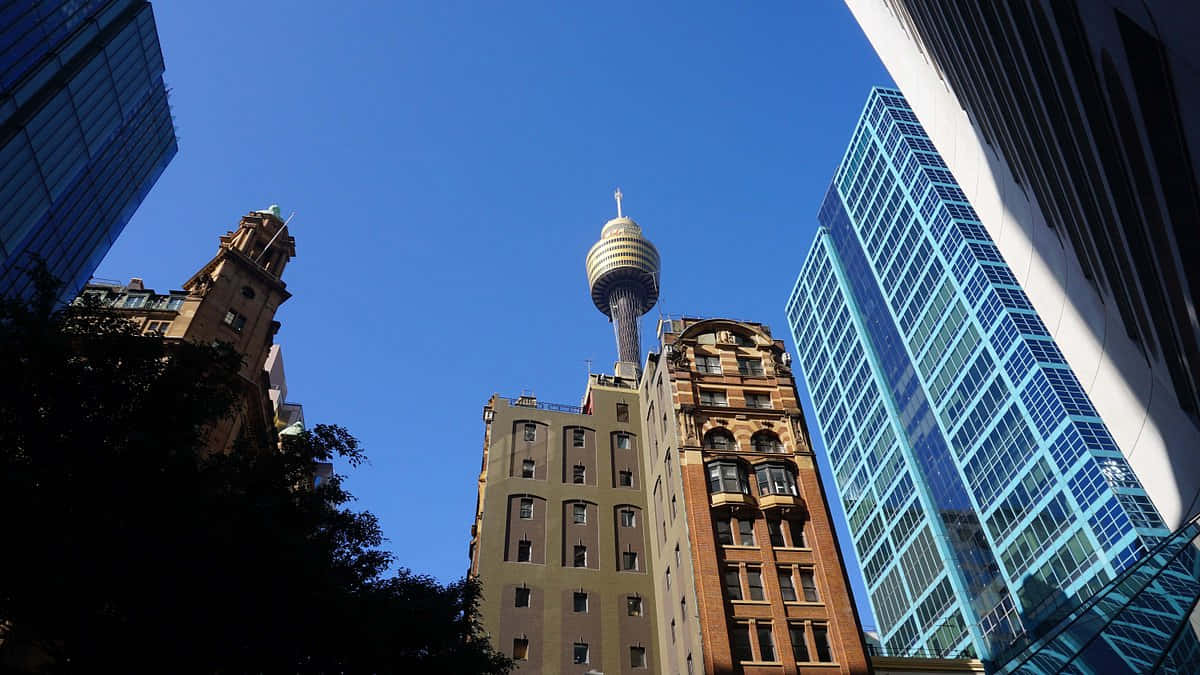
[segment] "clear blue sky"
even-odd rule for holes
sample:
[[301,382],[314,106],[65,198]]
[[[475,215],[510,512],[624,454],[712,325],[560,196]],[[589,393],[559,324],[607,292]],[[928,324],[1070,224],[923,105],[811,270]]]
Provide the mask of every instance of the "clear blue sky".
[[[611,326],[588,300],[583,256],[614,212],[613,188],[622,187],[626,213],[636,219],[663,255],[662,300],[643,323],[646,347],[658,312],[724,315],[769,323],[778,337],[787,335],[783,306],[815,231],[817,208],[871,86],[892,83],[846,7],[836,0],[744,3],[296,2],[154,2],[180,144],[176,157],[96,273],[115,280],[139,276],[158,291],[180,286],[215,250],[217,240],[244,212],[277,203],[291,213],[298,255],[284,275],[293,296],[278,313],[291,399],[304,405],[307,421],[343,424],[364,442],[372,463],[349,474],[360,507],[378,514],[401,564],[448,581],[465,573],[482,440],[481,408],[491,394],[532,390],[543,400],[577,404],[585,383],[587,358],[606,371],[616,356]],[[874,625],[857,582],[864,622]]]

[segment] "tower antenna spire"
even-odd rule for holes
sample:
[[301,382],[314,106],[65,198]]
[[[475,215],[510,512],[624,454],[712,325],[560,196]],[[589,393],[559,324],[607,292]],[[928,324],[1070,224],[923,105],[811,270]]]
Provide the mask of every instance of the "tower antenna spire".
[[619,187],[615,191],[614,196],[617,206],[617,217],[620,218],[622,217],[622,199],[623,195]]

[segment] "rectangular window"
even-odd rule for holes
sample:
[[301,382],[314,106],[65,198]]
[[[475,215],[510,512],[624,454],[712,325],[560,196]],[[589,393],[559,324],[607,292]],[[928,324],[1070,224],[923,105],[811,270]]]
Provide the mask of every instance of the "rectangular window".
[[533,515],[533,508],[534,506],[532,498],[522,498],[520,501],[520,519],[532,519]]
[[785,602],[793,602],[797,601],[797,597],[793,581],[791,568],[782,568],[778,570],[778,575],[781,591],[781,596]]
[[669,566],[665,569],[665,586],[668,591],[671,587],[671,570]]
[[148,321],[144,332],[147,334],[164,335],[170,326],[170,322],[166,321]]
[[824,624],[813,624],[812,628],[814,644],[815,649],[817,653],[817,660],[820,662],[834,662],[828,638],[828,627]]
[[753,661],[754,658],[751,645],[750,634],[750,628],[748,623],[738,623],[733,625],[731,632],[731,637],[733,656],[736,661]]
[[522,478],[534,478],[535,461],[531,459],[525,459],[522,463]]
[[515,589],[515,607],[529,607],[530,605],[531,592],[529,588],[520,587]]
[[247,319],[231,308],[226,314],[223,321],[237,332],[241,332],[243,329]]
[[747,567],[747,576],[749,595],[750,600],[759,601],[765,600],[765,596],[762,581],[761,568],[755,567]]
[[619,402],[616,405],[616,417],[618,422],[629,422],[629,406],[627,403]]
[[179,296],[173,296],[168,299],[166,306],[166,310],[175,311],[179,310],[183,303],[184,298]]
[[585,433],[583,429],[574,429],[572,432],[572,439],[573,447],[582,448],[585,444]]
[[677,566],[681,564],[681,556],[680,547],[677,543],[674,550],[675,559]]
[[577,613],[586,613],[588,610],[588,594],[584,592],[573,592],[573,611]]
[[646,653],[644,647],[636,646],[632,646],[630,649],[630,662],[632,668],[646,668]]
[[673,645],[676,640],[676,622],[673,618],[670,623],[670,631],[671,641]]
[[635,514],[633,510],[628,509],[620,510],[620,521],[622,527],[635,527]]
[[[130,294],[125,297],[122,307],[127,308],[140,308],[144,306],[148,297],[147,295],[134,294]],[[236,315],[236,311],[230,310],[230,313]],[[227,318],[226,323],[231,323],[231,320]]]
[[792,646],[794,660],[798,662],[809,662],[810,658],[803,624],[789,624],[788,628],[790,641]]
[[766,523],[767,525],[770,540],[772,547],[784,547],[785,543],[781,523],[779,520],[767,519]]
[[528,660],[528,640],[524,638],[514,638],[513,643],[513,660]]
[[760,660],[766,662],[772,662],[776,660],[773,639],[772,629],[770,623],[758,623],[756,626],[759,648]]
[[737,357],[738,369],[740,375],[747,376],[762,376],[764,373],[762,365],[762,360],[757,358]]
[[616,444],[618,449],[631,449],[631,437],[627,434],[616,434]]
[[577,503],[573,505],[573,522],[577,524],[583,524],[587,522],[587,504]]
[[520,540],[518,546],[518,562],[531,562],[531,542],[527,540]]
[[771,398],[770,394],[764,393],[745,392],[745,403],[747,408],[764,409],[768,409],[772,408]]
[[623,570],[630,571],[636,571],[638,568],[638,557],[636,552],[623,552]]
[[804,601],[809,602],[818,602],[819,599],[814,577],[814,572],[812,568],[800,568],[799,573],[800,582],[803,590]]
[[574,643],[573,648],[573,660],[575,664],[585,664],[589,663],[589,647],[587,643]]
[[623,470],[619,472],[619,485],[623,487],[632,487],[632,472],[627,470]]
[[527,442],[532,442],[536,440],[536,424],[524,424],[524,440]]
[[676,496],[672,494],[670,505],[670,513],[672,522],[676,518],[677,514],[677,503]]
[[586,469],[584,465],[576,464],[573,468],[573,484],[584,484],[586,476]]
[[791,546],[801,548],[806,547],[806,540],[804,532],[804,522],[797,520],[788,520],[789,529],[789,533],[791,537]]
[[724,391],[716,390],[701,390],[699,393],[701,405],[724,407],[728,406],[726,394]]
[[587,567],[587,546],[577,545],[574,546],[573,561],[573,566],[579,568]]
[[731,528],[731,524],[729,519],[719,519],[715,521],[717,537],[717,540],[720,545],[732,545],[734,544]]
[[739,532],[739,543],[743,546],[752,546],[756,545],[753,528],[754,520],[747,518],[738,518]]
[[696,355],[696,368],[698,372],[706,374],[722,374],[719,356],[710,356]]
[[643,601],[641,597],[637,596],[627,596],[627,612],[629,616],[642,616],[643,612]]
[[740,573],[738,567],[727,567],[724,573],[724,580],[726,593],[729,600],[743,600],[741,585]]

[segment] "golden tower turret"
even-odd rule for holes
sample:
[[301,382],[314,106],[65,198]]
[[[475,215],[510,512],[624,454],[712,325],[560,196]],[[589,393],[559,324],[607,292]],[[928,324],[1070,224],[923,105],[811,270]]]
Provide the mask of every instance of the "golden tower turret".
[[644,237],[641,228],[631,219],[622,214],[621,193],[619,189],[615,193],[617,204],[617,217],[607,222],[602,229],[601,238],[590,250],[586,259],[587,278],[593,302],[613,323],[618,349],[619,363],[632,364],[634,371],[640,366],[641,354],[637,319],[655,305],[659,292],[660,257],[652,243]]

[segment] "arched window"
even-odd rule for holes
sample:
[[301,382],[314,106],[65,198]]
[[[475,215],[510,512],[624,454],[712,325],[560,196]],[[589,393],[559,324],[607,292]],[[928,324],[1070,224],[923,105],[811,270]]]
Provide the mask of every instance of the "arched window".
[[765,453],[784,453],[783,444],[775,433],[765,429],[757,432],[752,436],[751,441],[752,447],[754,452]]
[[749,488],[746,474],[739,462],[731,461],[718,461],[707,464],[710,492],[713,493],[728,492],[749,494]]
[[722,450],[736,450],[736,442],[733,436],[728,430],[721,428],[717,428],[711,430],[705,434],[703,441],[703,447],[707,449]]
[[798,496],[794,474],[788,465],[780,463],[757,464],[755,472],[760,495],[785,495]]

